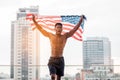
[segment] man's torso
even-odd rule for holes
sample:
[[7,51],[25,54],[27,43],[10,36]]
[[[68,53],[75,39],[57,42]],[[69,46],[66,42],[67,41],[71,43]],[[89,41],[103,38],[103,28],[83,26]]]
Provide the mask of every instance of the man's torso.
[[63,50],[65,46],[67,39],[66,35],[65,34],[63,35],[58,35],[50,34],[49,39],[50,39],[51,47],[51,57],[62,57],[63,53]]

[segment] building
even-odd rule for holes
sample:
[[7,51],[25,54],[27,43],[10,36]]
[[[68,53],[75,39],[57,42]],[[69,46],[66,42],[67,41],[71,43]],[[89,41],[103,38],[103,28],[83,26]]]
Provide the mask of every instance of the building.
[[88,40],[84,40],[83,43],[83,68],[85,69],[89,69],[92,64],[96,64],[97,66],[97,64],[106,65],[111,65],[112,64],[111,55],[111,47],[109,39],[104,37],[90,37],[88,38],[86,39]]
[[74,76],[73,76],[69,74],[64,74],[64,76],[60,79],[63,80],[74,80]]
[[111,66],[97,65],[93,65],[89,68],[91,69],[91,73],[87,73],[85,74],[84,79],[81,80],[120,80],[120,74],[114,73],[113,72],[111,69]]
[[4,73],[0,73],[0,80],[5,79],[9,79],[9,75]]
[[109,39],[104,37],[90,37],[88,38],[86,39],[88,40],[83,41],[83,69],[81,71],[81,80],[113,80],[120,79],[119,74],[115,74],[113,70],[113,60],[111,58],[111,47]]
[[75,76],[75,80],[81,80],[80,77],[80,73],[77,73]]
[[32,31],[30,21],[26,20],[26,14],[28,13],[32,13],[37,15],[39,13],[38,6],[32,6],[29,8],[20,8],[18,12],[17,13],[17,19],[14,21],[12,21],[11,26],[11,70],[10,75],[11,73],[10,77],[16,80],[38,80],[39,78],[39,66],[35,66],[40,64],[39,61],[39,51],[40,53],[39,49],[40,49],[39,45],[40,43],[39,38],[39,34],[37,30]]
[[93,70],[89,69],[82,69],[81,71],[80,80],[85,80],[86,73],[87,74],[89,74],[93,73]]

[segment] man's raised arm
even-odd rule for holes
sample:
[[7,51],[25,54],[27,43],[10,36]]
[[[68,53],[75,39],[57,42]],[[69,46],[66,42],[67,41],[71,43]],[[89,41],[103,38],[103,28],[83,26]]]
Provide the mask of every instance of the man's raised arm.
[[35,15],[31,15],[33,16],[32,19],[36,27],[44,36],[48,37],[49,36],[49,32],[48,32],[42,28],[40,24],[37,23],[35,19]]
[[80,26],[83,20],[84,15],[82,15],[81,18],[75,27],[67,33],[67,37],[71,37],[77,30]]

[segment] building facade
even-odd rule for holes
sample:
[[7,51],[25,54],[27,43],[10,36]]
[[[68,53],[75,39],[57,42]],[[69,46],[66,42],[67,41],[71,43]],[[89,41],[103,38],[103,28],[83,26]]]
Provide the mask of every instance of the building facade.
[[111,57],[111,48],[109,39],[104,37],[90,37],[88,38],[86,39],[88,40],[84,40],[83,43],[83,68],[85,69],[89,69],[92,64],[98,64],[107,65],[111,65],[112,64]]
[[39,52],[40,47],[38,46],[40,46],[39,39],[39,34],[37,30],[32,31],[31,26],[31,25],[30,21],[26,20],[26,14],[30,13],[38,15],[37,14],[39,13],[38,6],[32,6],[29,8],[20,8],[18,12],[17,13],[17,19],[14,21],[12,21],[11,26],[11,70],[10,75],[11,73],[10,77],[16,80],[38,80],[39,78],[39,66],[36,66],[40,64],[39,61],[39,54],[40,50]]
[[84,80],[120,80],[120,74],[116,73],[113,73],[112,69],[111,71],[111,66],[95,65],[93,65],[89,68],[91,69],[91,73],[86,73],[84,77]]

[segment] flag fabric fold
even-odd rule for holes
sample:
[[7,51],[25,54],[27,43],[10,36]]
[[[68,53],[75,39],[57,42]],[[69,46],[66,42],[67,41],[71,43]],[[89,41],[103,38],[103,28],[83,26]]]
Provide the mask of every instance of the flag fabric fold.
[[[62,31],[63,34],[70,31],[70,30],[74,28],[74,27],[79,21],[81,16],[75,15],[60,16],[53,16],[39,15],[41,16],[37,15],[36,18],[36,20],[38,23],[39,24],[46,30],[50,32],[54,32],[52,33],[56,32],[54,31],[54,27],[56,23],[62,23],[63,25],[63,33]],[[80,27],[79,28],[74,34],[72,37],[73,38],[79,41],[82,41],[82,35],[84,28],[84,19],[83,22],[82,22]],[[26,17],[26,19],[32,21],[32,14],[27,14]],[[31,22],[31,25],[34,26],[34,24],[35,23]],[[35,30],[35,27],[34,28]]]

